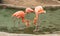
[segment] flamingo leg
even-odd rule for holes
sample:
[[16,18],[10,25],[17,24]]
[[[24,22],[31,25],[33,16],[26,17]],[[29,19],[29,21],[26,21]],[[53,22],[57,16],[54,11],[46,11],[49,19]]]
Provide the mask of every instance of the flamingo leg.
[[30,26],[29,22],[30,24],[29,20],[26,20],[26,27],[29,27]]
[[22,18],[22,22],[25,23],[26,27],[29,27],[29,22],[30,24],[29,20],[25,20],[25,18]]
[[36,25],[34,30],[32,31],[35,32],[39,31],[39,25]]
[[27,18],[25,22],[26,28],[30,27],[30,22],[29,18],[30,20],[29,16],[30,18],[30,14],[31,13],[27,14]]
[[39,15],[36,15],[35,24],[34,22],[35,26],[34,32],[39,31],[39,24],[38,26],[39,22],[39,18],[38,20]]
[[33,30],[34,32],[39,31],[39,24],[38,23],[40,22],[37,22],[35,26],[35,29]]

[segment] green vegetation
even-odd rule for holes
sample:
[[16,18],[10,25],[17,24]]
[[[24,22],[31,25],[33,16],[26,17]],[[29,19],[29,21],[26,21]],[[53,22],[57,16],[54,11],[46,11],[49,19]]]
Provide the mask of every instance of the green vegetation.
[[[52,9],[45,9],[48,12],[46,14],[40,14],[39,19],[40,21],[38,21],[38,24],[39,24],[39,29],[41,30],[39,32],[33,32],[34,29],[33,23],[31,22],[30,26],[31,25],[31,27],[28,28],[25,28],[25,26],[24,23],[23,23],[20,21],[20,25],[17,23],[17,19],[16,19],[16,23],[14,24],[13,20],[11,16],[15,12],[19,10],[16,10],[16,9],[9,9],[9,8],[6,8],[6,9],[0,8],[0,31],[4,31],[4,32],[10,32],[10,33],[28,33],[28,34],[40,34],[40,33],[43,33],[44,34],[44,32],[49,32],[49,33],[53,33],[54,31],[60,31],[60,9],[58,8],[57,9],[54,8],[54,9],[53,8]],[[31,14],[27,14],[25,18],[30,19],[32,21],[34,17],[33,16],[35,16],[35,14],[34,13],[31,13]],[[24,10],[24,9],[20,9],[20,10]],[[15,27],[14,27],[15,24]],[[19,27],[19,26],[21,26]],[[21,19],[20,19],[21,20]]]

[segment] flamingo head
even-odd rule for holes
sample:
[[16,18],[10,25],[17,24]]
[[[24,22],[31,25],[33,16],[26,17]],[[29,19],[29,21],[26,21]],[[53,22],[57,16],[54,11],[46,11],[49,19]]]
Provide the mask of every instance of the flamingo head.
[[30,8],[26,8],[25,12],[28,13],[30,13],[34,11],[34,10]]
[[43,8],[42,6],[38,6],[36,7],[35,8],[35,12],[38,12],[39,14],[46,13],[46,12]]

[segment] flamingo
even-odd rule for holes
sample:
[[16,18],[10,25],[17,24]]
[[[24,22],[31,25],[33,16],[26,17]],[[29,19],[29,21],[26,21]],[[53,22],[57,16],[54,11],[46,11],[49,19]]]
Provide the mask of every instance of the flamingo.
[[[18,19],[20,19],[21,17],[23,24],[25,21],[25,17],[24,19],[25,15],[24,11],[18,11],[14,13],[13,13],[12,17],[16,17]],[[14,18],[14,23],[15,21],[15,20]],[[18,21],[18,23],[19,23],[19,22]],[[15,25],[14,24],[14,26],[15,26]]]
[[39,14],[47,13],[46,12],[43,8],[42,6],[36,6],[34,12],[35,10],[35,14],[36,16],[33,21],[33,22],[36,27],[34,31],[37,31],[38,29],[38,25],[36,24],[39,16]]
[[34,18],[35,22],[35,26],[36,24],[36,22],[39,16],[39,14],[47,13],[46,12],[43,8],[42,6],[39,6],[35,7],[35,13],[36,17]]
[[[25,13],[28,14],[33,12],[34,10],[31,8],[29,7],[25,9]],[[27,19],[26,22],[26,24],[29,28],[30,22],[31,21]]]

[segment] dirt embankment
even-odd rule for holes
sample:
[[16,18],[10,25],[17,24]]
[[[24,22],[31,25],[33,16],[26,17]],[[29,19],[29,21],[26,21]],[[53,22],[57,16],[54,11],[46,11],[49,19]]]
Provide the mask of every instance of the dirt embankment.
[[60,3],[56,2],[58,1],[48,0],[3,0],[4,3],[8,4],[12,4],[18,6],[29,6],[29,7],[41,5],[43,6],[46,5],[60,5]]

